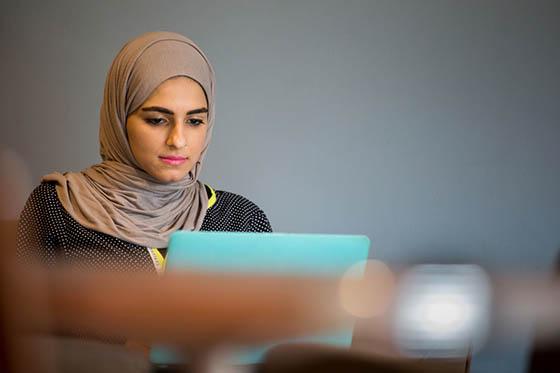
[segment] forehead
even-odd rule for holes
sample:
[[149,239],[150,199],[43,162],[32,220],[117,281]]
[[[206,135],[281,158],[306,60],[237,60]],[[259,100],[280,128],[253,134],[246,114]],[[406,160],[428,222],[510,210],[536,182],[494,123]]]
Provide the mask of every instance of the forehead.
[[168,79],[160,84],[152,93],[141,106],[157,105],[166,107],[166,106],[185,109],[196,109],[204,107],[207,107],[206,95],[199,83],[192,79],[187,77],[182,76]]

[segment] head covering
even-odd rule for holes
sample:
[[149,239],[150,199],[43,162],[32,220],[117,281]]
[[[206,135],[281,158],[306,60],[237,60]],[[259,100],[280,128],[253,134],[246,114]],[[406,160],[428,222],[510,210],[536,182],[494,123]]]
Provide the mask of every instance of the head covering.
[[[151,247],[166,247],[170,234],[177,230],[199,230],[207,210],[208,197],[204,186],[198,179],[211,136],[214,119],[214,72],[207,58],[196,44],[182,35],[168,32],[149,32],[126,43],[112,63],[106,79],[104,97],[100,112],[100,126],[99,137],[102,162],[77,173],[54,173],[44,176],[42,181],[54,181],[59,199],[66,211],[83,226],[139,245]],[[208,103],[208,125],[205,143],[200,159],[182,180],[169,183],[162,183],[141,169],[133,155],[126,134],[126,118],[144,102],[161,83],[175,76],[186,76],[198,82],[205,92]]]

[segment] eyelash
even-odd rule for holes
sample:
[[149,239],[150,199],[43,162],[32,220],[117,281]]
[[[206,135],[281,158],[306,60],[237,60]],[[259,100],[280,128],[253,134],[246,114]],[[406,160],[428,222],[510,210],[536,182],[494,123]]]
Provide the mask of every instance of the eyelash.
[[153,126],[158,126],[163,125],[166,120],[163,118],[147,118],[146,117],[145,122]]
[[[166,124],[167,120],[163,118],[146,118],[144,121],[150,125],[155,126],[161,126]],[[202,119],[192,118],[187,120],[188,124],[193,127],[197,127],[205,123]]]
[[[200,119],[194,118],[188,120],[190,126],[197,127],[205,123],[204,122],[204,121]],[[192,123],[195,122],[197,123]]]

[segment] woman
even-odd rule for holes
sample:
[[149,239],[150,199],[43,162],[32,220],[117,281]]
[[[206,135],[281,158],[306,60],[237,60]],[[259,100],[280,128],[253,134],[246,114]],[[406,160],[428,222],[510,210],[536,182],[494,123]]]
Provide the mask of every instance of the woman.
[[217,191],[197,180],[211,138],[214,120],[214,72],[206,56],[192,41],[178,34],[166,32],[153,32],[142,35],[126,44],[115,58],[107,76],[100,118],[100,153],[103,161],[78,173],[49,173],[32,193],[21,215],[18,232],[18,251],[20,258],[32,260],[38,256],[42,262],[52,265],[59,262],[70,262],[117,270],[161,270],[169,237],[176,230],[271,232],[271,227],[263,211],[244,197],[224,191]]

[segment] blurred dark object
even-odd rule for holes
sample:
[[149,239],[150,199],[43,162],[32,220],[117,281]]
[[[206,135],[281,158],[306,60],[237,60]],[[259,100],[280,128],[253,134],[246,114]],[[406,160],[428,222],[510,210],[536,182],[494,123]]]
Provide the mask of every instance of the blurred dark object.
[[10,349],[11,343],[10,334],[11,336],[10,329],[7,320],[7,309],[5,304],[8,300],[6,292],[6,271],[9,264],[12,253],[10,249],[15,238],[17,222],[14,220],[0,220],[0,244],[3,249],[3,255],[4,259],[0,263],[0,349],[0,372],[11,372],[13,369],[10,363],[9,357],[11,354]]
[[330,373],[339,372],[352,373],[365,372],[388,373],[412,373],[427,372],[434,373],[443,372],[447,373],[456,372],[466,372],[468,368],[467,359],[458,360],[410,359],[383,356],[356,349],[347,349],[324,345],[310,344],[285,344],[274,347],[267,353],[264,363],[256,372],[261,373],[306,373],[315,372]]
[[[531,373],[551,373],[558,372],[560,368],[560,336],[556,340],[550,342],[545,345],[537,344],[534,345],[529,361],[528,372]],[[560,279],[560,257],[558,255],[555,266],[555,279]]]
[[23,344],[34,351],[33,358],[41,368],[41,372],[64,373],[94,373],[98,372],[111,373],[149,373],[149,363],[147,359],[141,352],[131,350],[123,345],[106,343],[78,338],[47,335],[35,336],[23,337]]
[[539,346],[533,349],[530,359],[528,373],[554,373],[559,371],[560,367],[560,343],[557,343],[553,345]]

